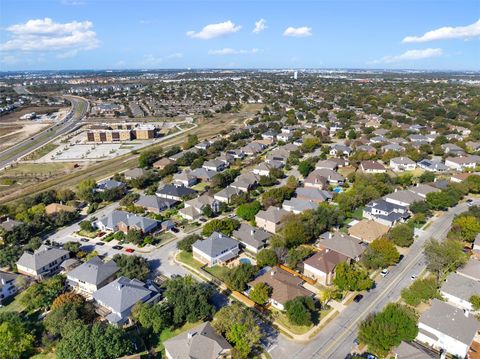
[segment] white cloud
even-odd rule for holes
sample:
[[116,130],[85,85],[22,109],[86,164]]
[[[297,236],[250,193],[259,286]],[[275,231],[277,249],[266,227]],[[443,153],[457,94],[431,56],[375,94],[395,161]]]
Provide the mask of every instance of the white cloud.
[[255,26],[253,30],[253,32],[257,34],[261,32],[267,28],[266,24],[266,20],[262,18],[262,19],[259,20],[255,22]]
[[307,37],[312,36],[312,29],[311,27],[303,26],[304,27],[299,27],[297,28],[293,27],[289,27],[285,30],[283,34],[284,36],[297,37]]
[[238,50],[231,48],[224,48],[222,49],[215,50],[211,50],[207,53],[210,55],[221,55],[219,56],[228,55],[251,54],[259,53],[257,52],[260,51],[256,48],[248,49],[242,49]]
[[76,6],[80,5],[84,5],[85,3],[84,1],[76,0],[61,0],[61,4],[63,5]]
[[68,52],[93,49],[99,47],[99,42],[94,31],[92,31],[93,23],[89,21],[77,22],[79,21],[73,21],[69,23],[56,23],[50,18],[36,19],[30,20],[25,23],[13,25],[5,28],[11,35],[10,39],[0,45],[0,50],[5,51],[56,51],[60,50]]
[[399,55],[391,56],[385,56],[380,59],[370,62],[373,64],[379,64],[383,63],[387,64],[400,62],[404,61],[419,60],[424,59],[441,56],[443,54],[443,50],[440,48],[426,48],[428,49],[414,50],[409,50]]
[[233,22],[229,20],[221,23],[211,24],[205,26],[201,31],[197,32],[193,31],[189,31],[186,33],[188,37],[199,39],[206,40],[218,37],[224,36],[238,32],[241,28],[241,26],[236,26]]
[[450,27],[444,27],[433,30],[426,33],[420,36],[409,36],[405,37],[402,41],[404,43],[417,43],[433,41],[437,40],[454,39],[468,39],[478,37],[480,37],[480,18],[478,21],[472,24],[466,26]]
[[158,66],[160,65],[166,60],[183,58],[183,53],[173,53],[168,55],[162,56],[157,56],[150,54],[145,55],[141,63],[142,66],[151,67]]

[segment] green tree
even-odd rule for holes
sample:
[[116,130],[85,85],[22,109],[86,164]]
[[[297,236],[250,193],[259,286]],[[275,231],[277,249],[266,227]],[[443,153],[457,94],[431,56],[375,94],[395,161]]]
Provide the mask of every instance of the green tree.
[[359,267],[354,264],[348,264],[347,262],[343,262],[336,266],[335,274],[334,283],[340,290],[359,291],[365,290],[371,288],[373,285],[373,281],[368,275],[367,271]]
[[95,196],[94,189],[96,187],[96,183],[94,179],[89,178],[89,179],[82,180],[79,184],[77,190],[77,197],[82,200],[89,202],[93,202],[95,200]]
[[409,247],[413,243],[414,231],[412,227],[407,224],[398,224],[388,232],[388,238],[394,242],[397,245],[401,247]]
[[147,259],[135,255],[131,256],[120,254],[118,254],[113,257],[113,259],[120,269],[117,275],[120,276],[124,276],[131,279],[137,279],[142,281],[146,279],[149,273],[149,268]]
[[261,204],[257,201],[253,201],[253,202],[243,204],[238,207],[237,206],[236,212],[237,216],[247,221],[250,221],[254,219],[256,214],[260,211],[261,207]]
[[242,358],[246,358],[260,343],[263,333],[255,318],[254,314],[251,309],[245,307],[239,303],[234,303],[231,305],[222,307],[216,314],[213,320],[212,324],[216,331],[225,336],[234,346]]
[[290,199],[293,193],[294,193],[294,189],[290,188],[286,186],[279,187],[273,188],[262,194],[262,205],[266,208],[279,205],[286,199]]
[[270,296],[272,289],[264,283],[256,283],[252,288],[249,293],[250,298],[256,303],[261,305],[267,302]]
[[452,225],[452,229],[459,229],[460,233],[462,239],[468,242],[473,242],[477,234],[480,233],[480,219],[475,216],[471,215],[463,215],[456,217],[453,221]]
[[93,226],[91,221],[87,220],[83,220],[85,221],[80,222],[79,226],[82,231],[89,232],[93,232],[94,230]]
[[437,275],[438,278],[448,272],[456,270],[460,266],[466,263],[468,257],[463,251],[463,246],[461,242],[451,239],[447,239],[441,242],[431,239],[426,244],[424,249],[427,265],[427,269],[431,272]]
[[301,161],[298,166],[298,170],[303,177],[307,177],[308,176],[310,172],[312,172],[315,168],[314,164],[309,160],[303,160],[305,161]]
[[178,326],[182,325],[186,322],[194,323],[200,320],[208,320],[212,315],[214,311],[214,307],[209,302],[213,293],[211,287],[203,283],[196,282],[190,275],[186,277],[179,277],[171,279],[166,282],[166,289],[164,294],[173,311],[172,321],[174,325]]
[[284,306],[287,316],[287,317],[292,324],[302,326],[307,326],[312,324],[312,313],[315,309],[315,305],[311,297],[303,297],[299,296],[292,300],[286,302]]
[[58,275],[38,283],[35,283],[25,290],[23,294],[20,299],[20,301],[29,311],[33,311],[38,309],[43,310],[48,309],[52,303],[59,293],[63,290],[65,281],[65,277]]
[[266,266],[270,266],[272,267],[278,264],[279,260],[276,252],[272,249],[267,248],[262,250],[257,254],[256,258],[257,262],[257,266],[261,268]]
[[417,322],[417,318],[415,312],[408,307],[399,304],[389,303],[382,312],[370,316],[360,324],[358,337],[361,342],[367,344],[370,350],[380,356],[385,356],[392,348],[397,346],[403,341],[411,341],[415,339],[418,333]]
[[312,250],[310,248],[303,246],[301,246],[297,248],[292,248],[288,251],[287,260],[287,264],[289,268],[295,269],[300,262],[302,261],[311,254],[312,254]]
[[301,220],[301,215],[297,215],[289,218],[285,220],[280,232],[280,235],[284,238],[286,247],[289,248],[293,248],[308,242],[311,238],[311,236],[305,225]]
[[177,248],[184,251],[188,252],[192,252],[192,245],[198,240],[204,240],[202,239],[204,238],[197,234],[192,234],[187,236],[181,240],[177,242]]
[[472,295],[469,300],[472,305],[473,310],[477,311],[480,310],[480,295]]
[[2,313],[0,316],[0,357],[4,359],[15,359],[23,357],[27,357],[27,354],[32,351],[35,339],[35,338],[31,331],[26,325],[25,323],[18,314]]
[[225,281],[228,286],[234,290],[242,292],[246,289],[246,284],[252,280],[256,272],[256,267],[251,265],[247,263],[242,263],[228,271],[225,277]]
[[172,323],[172,309],[169,303],[163,302],[164,303],[152,304],[138,302],[132,309],[132,316],[142,327],[151,330],[154,334],[159,334],[165,329],[169,327]]
[[438,281],[434,278],[427,278],[423,279],[418,279],[414,281],[410,287],[402,289],[401,295],[402,299],[408,304],[412,306],[417,306],[422,302],[426,302],[431,299],[436,298],[441,299],[438,289]]
[[202,230],[202,235],[206,236],[210,236],[213,232],[217,232],[222,233],[228,236],[236,229],[241,225],[237,220],[229,218],[224,218],[222,219],[214,219],[205,224]]
[[362,257],[362,261],[367,268],[371,268],[375,269],[380,268],[384,268],[394,264],[398,262],[400,255],[394,244],[388,239],[384,238],[380,238],[375,240],[370,243],[367,249],[364,253]]

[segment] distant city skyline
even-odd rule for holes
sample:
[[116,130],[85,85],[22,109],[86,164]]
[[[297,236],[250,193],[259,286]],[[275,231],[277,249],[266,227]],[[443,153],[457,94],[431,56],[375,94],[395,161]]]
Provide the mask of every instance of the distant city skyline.
[[343,1],[219,1],[79,0],[2,0],[0,6],[0,71],[92,69],[126,69],[239,68],[346,68],[369,69],[465,70],[480,71],[480,2],[476,1]]

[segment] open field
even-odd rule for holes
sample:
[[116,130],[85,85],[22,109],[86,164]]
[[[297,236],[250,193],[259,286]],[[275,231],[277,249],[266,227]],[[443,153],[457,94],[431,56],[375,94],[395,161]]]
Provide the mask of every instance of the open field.
[[[87,167],[81,168],[70,173],[65,174],[48,179],[34,185],[30,184],[14,186],[0,193],[0,203],[8,203],[32,194],[49,189],[62,188],[74,188],[78,183],[87,178],[92,178],[99,180],[136,166],[138,162],[139,154],[130,153],[113,159],[108,161],[93,164]],[[200,140],[211,137],[232,126],[237,126],[241,124],[248,118],[254,115],[257,107],[248,105],[240,113],[217,114],[212,118],[198,120],[198,127],[186,132],[180,134],[165,141],[147,148],[147,149],[162,148],[167,148],[177,145],[181,145],[186,139],[189,134],[196,134]]]
[[6,124],[0,122],[0,150],[3,150],[36,134],[43,130],[51,125],[50,123],[43,123],[28,121],[19,121]]

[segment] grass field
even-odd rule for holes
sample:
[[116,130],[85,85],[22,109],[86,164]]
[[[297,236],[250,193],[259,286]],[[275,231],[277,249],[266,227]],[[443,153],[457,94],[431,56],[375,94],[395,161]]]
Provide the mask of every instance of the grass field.
[[308,326],[299,326],[291,324],[287,317],[285,313],[279,311],[273,308],[270,310],[272,311],[272,315],[275,321],[279,323],[281,325],[285,327],[293,333],[299,335],[304,334],[310,330],[312,327],[313,329],[313,324]]
[[25,176],[33,177],[36,175],[47,175],[57,173],[68,170],[73,168],[72,164],[68,163],[23,163],[7,169],[4,171],[0,172],[0,176]]
[[32,160],[37,160],[54,150],[59,146],[53,143],[48,143],[30,154],[24,157],[23,160],[27,160],[28,161]]
[[228,273],[229,269],[225,267],[216,265],[217,266],[209,267],[205,267],[204,270],[222,281],[224,281],[227,273]]
[[9,303],[0,308],[0,313],[13,312],[22,312],[25,308],[20,302],[20,300],[22,295],[21,293],[17,295],[16,295],[14,299]]
[[182,251],[176,256],[177,260],[198,270],[202,268],[203,266],[203,264],[198,261],[194,259],[192,254],[184,251]]

